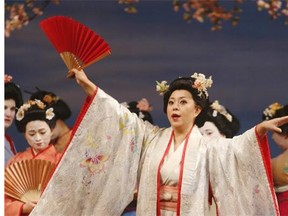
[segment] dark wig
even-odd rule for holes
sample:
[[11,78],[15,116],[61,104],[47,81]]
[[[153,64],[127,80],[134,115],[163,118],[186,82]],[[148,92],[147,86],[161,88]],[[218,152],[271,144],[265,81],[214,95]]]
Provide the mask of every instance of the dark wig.
[[231,117],[231,121],[223,114],[214,109],[210,106],[209,107],[207,113],[207,117],[206,121],[208,121],[214,123],[216,127],[217,127],[221,134],[225,135],[226,138],[231,138],[236,135],[240,128],[240,122],[226,107],[225,110],[232,118]]
[[[20,120],[17,119],[17,115],[16,118],[15,123],[17,128],[19,132],[24,133],[25,133],[26,129],[26,126],[29,122],[38,120],[40,121],[44,121],[47,123],[51,130],[55,127],[56,123],[56,119],[55,116],[50,120],[46,118],[46,110],[50,107],[40,108],[35,104],[30,106],[30,108],[24,112],[24,115],[22,119]],[[19,113],[19,110],[18,111]]]
[[189,77],[185,77],[183,78],[178,78],[172,82],[169,86],[169,88],[165,93],[163,98],[164,102],[164,113],[167,113],[167,108],[169,99],[172,93],[176,90],[186,90],[190,92],[195,103],[202,108],[202,110],[195,120],[195,124],[199,127],[202,127],[204,123],[206,118],[206,114],[209,102],[209,97],[203,94],[199,95],[200,92],[195,88],[192,87],[195,81],[195,78]]
[[[288,104],[284,105],[286,106],[283,106],[275,111],[274,114],[273,114],[269,116],[270,115],[265,115],[265,110],[262,115],[262,120],[268,120],[280,117],[288,116]],[[284,135],[288,135],[288,123],[285,124],[281,126],[280,127],[282,131],[281,134]],[[273,105],[272,103],[266,110],[271,108]]]
[[134,101],[132,101],[128,103],[128,108],[132,113],[136,113],[138,117],[144,120],[148,121],[152,124],[153,124],[153,120],[151,115],[150,112],[146,111],[141,111],[137,106],[138,102]]
[[40,100],[47,106],[53,107],[55,115],[56,115],[56,119],[66,120],[67,119],[71,116],[72,113],[70,108],[69,107],[65,102],[52,92],[50,92],[42,90],[38,90],[37,92],[33,93],[30,97],[31,100],[37,99]]
[[20,89],[16,84],[12,82],[7,82],[9,83],[5,83],[5,100],[13,99],[15,102],[17,108],[19,108],[23,103],[23,99],[22,94]]

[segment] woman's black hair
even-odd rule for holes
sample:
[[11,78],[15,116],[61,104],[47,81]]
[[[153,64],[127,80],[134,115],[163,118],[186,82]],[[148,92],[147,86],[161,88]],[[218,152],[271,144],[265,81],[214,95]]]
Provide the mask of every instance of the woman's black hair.
[[[17,119],[17,114],[16,117],[15,123],[19,132],[24,133],[25,133],[26,129],[26,126],[29,122],[38,120],[43,121],[44,121],[47,123],[51,130],[55,127],[56,123],[56,120],[55,115],[51,120],[47,119],[46,112],[46,110],[50,107],[40,108],[35,104],[33,105],[25,111],[24,112],[23,118],[20,120]],[[18,111],[19,113],[19,110]]]
[[209,103],[209,97],[207,96],[202,92],[202,95],[197,89],[192,87],[195,81],[195,78],[189,77],[185,77],[181,78],[177,78],[169,85],[169,89],[165,92],[163,99],[164,105],[164,113],[167,113],[167,108],[169,99],[172,93],[176,90],[186,90],[190,92],[194,101],[195,101],[196,105],[200,106],[202,110],[195,120],[195,124],[199,127],[202,127],[206,119],[207,114],[207,110]]
[[42,101],[47,106],[53,107],[55,115],[56,115],[56,119],[66,120],[67,119],[71,116],[72,113],[71,110],[67,104],[55,94],[52,92],[50,92],[42,90],[38,90],[37,92],[33,93],[30,97],[31,100],[37,99]]
[[217,127],[221,134],[225,135],[226,138],[231,138],[235,136],[239,130],[240,128],[240,123],[236,116],[232,114],[229,110],[230,109],[225,108],[225,111],[232,117],[230,121],[227,117],[211,107],[212,106],[209,106],[207,112],[207,117],[206,121],[208,121],[214,123],[216,127]]
[[19,86],[12,82],[7,82],[9,83],[5,83],[5,100],[13,99],[15,102],[17,108],[19,108],[23,103],[23,99],[21,91],[19,87]]

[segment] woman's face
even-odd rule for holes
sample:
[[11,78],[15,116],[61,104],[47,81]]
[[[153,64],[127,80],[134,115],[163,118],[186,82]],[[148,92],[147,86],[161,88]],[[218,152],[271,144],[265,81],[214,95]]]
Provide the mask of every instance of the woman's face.
[[186,90],[175,90],[171,95],[168,102],[167,109],[167,116],[170,123],[174,130],[175,129],[190,129],[193,124],[194,126],[195,119],[201,111],[201,109],[194,101],[190,92]]
[[273,132],[275,133],[272,134],[272,138],[275,142],[281,149],[286,150],[288,149],[288,135],[282,135],[278,133]]
[[12,124],[13,123],[16,111],[16,104],[14,100],[12,99],[5,99],[4,112],[4,121],[5,129],[9,128]]
[[200,131],[204,137],[217,138],[222,137],[226,137],[222,134],[221,134],[219,130],[213,122],[207,121],[206,121],[202,127],[201,126]]
[[33,148],[36,153],[45,149],[49,144],[52,136],[52,132],[50,128],[46,122],[45,121],[35,120],[27,123],[25,133],[25,137],[29,145]]

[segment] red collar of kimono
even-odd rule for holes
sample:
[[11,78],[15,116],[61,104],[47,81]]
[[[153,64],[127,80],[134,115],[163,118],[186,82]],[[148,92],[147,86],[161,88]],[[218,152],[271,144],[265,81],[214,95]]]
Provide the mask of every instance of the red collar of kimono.
[[38,156],[38,155],[49,149],[52,145],[50,143],[46,148],[36,153],[34,151],[32,147],[31,146],[31,150],[33,157],[34,158]]
[[[186,153],[186,150],[190,135],[191,132],[193,127],[192,126],[190,130],[188,133],[185,138],[184,148],[183,149],[180,167],[180,172],[179,174],[177,188],[178,186],[178,196],[176,214],[178,216],[180,216],[180,211],[181,195],[181,191],[183,175],[184,162]],[[164,154],[162,158],[158,167],[157,176],[157,216],[160,216],[161,214],[160,203],[160,196],[161,178],[161,173],[160,173],[164,160],[166,157],[170,149],[174,135],[174,130],[171,134],[168,145],[167,146]]]

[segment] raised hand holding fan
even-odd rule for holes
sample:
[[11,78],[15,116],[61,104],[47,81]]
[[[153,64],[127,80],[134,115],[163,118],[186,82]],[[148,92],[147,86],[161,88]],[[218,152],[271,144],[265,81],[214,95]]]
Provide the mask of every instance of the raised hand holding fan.
[[17,200],[21,201],[25,203],[29,201],[36,202],[40,199],[40,197],[46,186],[55,168],[55,164],[49,161],[45,160],[36,159],[30,160],[24,160],[14,163],[10,165],[5,169],[4,184],[4,191],[5,195],[9,196]]
[[[110,54],[111,54],[111,50],[108,44],[97,34],[86,26],[70,17],[62,16],[54,16],[46,19],[40,22],[40,26],[59,54],[66,65],[69,71],[74,68],[82,69],[100,60]],[[74,76],[68,72],[68,77]]]

